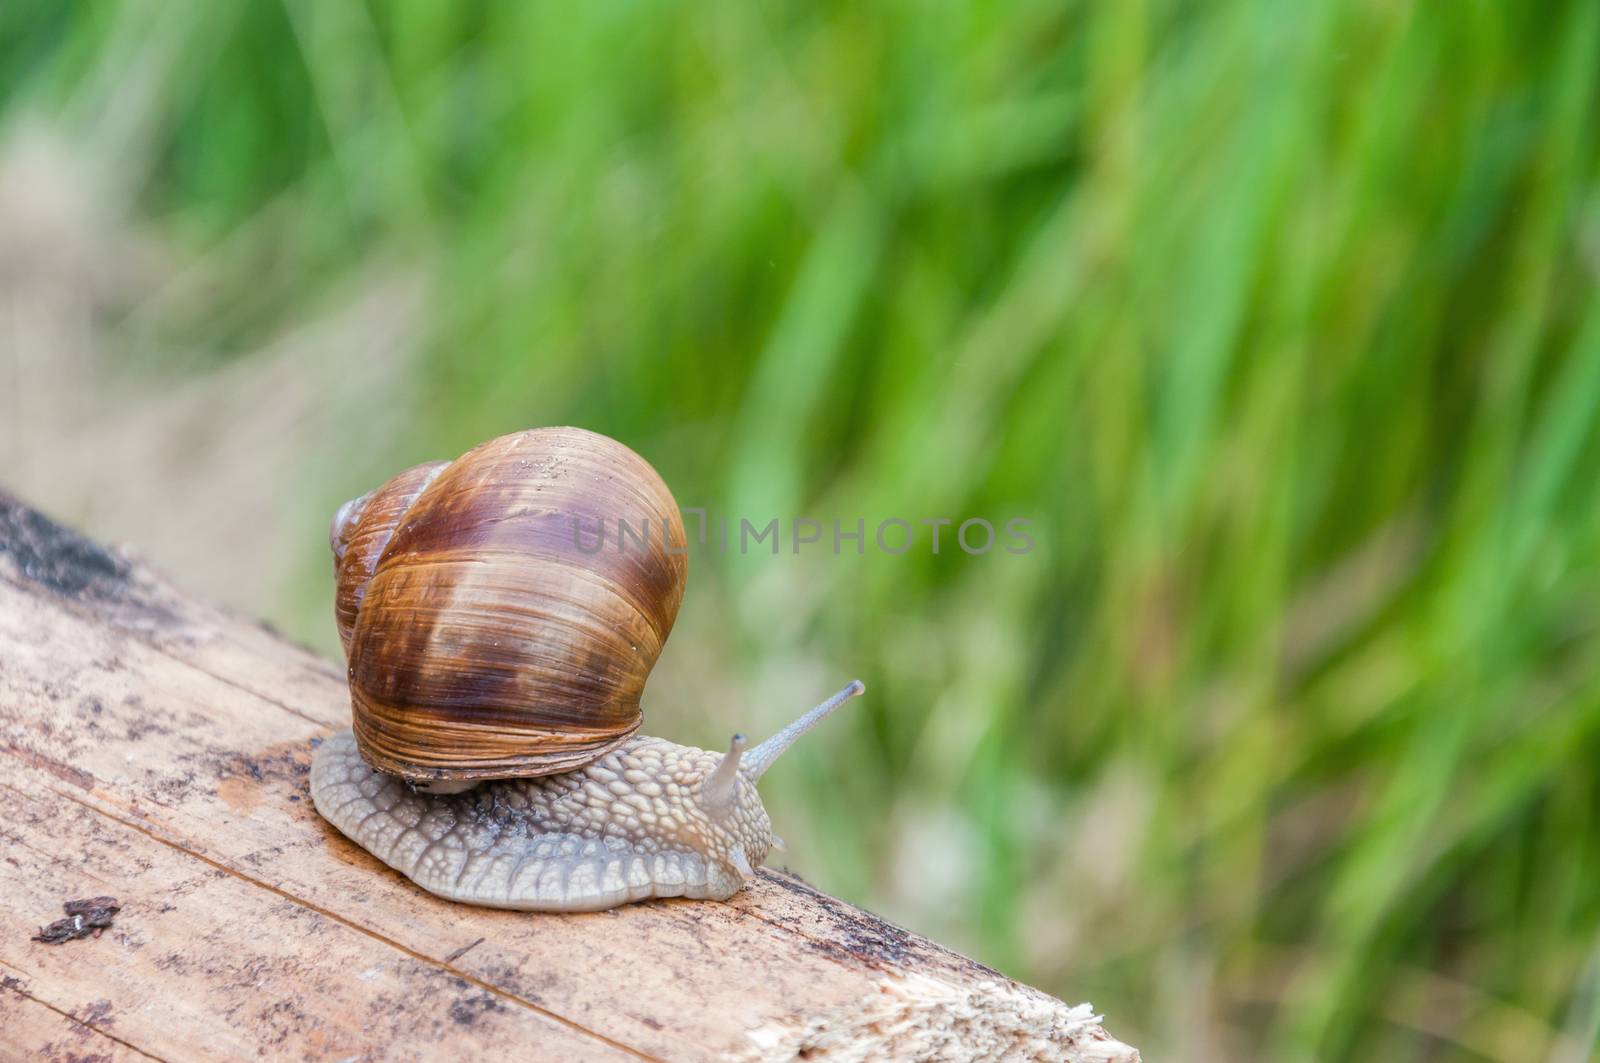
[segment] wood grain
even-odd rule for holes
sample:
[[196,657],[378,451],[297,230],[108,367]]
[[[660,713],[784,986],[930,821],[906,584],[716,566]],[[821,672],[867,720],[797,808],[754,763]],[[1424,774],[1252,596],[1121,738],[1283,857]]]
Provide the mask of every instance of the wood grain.
[[[771,869],[729,903],[659,901],[585,915],[546,915],[467,908],[426,895],[330,829],[313,811],[305,783],[313,742],[349,721],[343,671],[255,623],[184,597],[128,556],[106,551],[0,493],[0,893],[0,1058],[204,1058],[405,1059],[524,1057],[579,1059],[960,1059],[990,1056],[1097,1061],[1138,1059],[1088,1015]],[[105,893],[123,902],[114,927],[99,936],[52,946],[28,940],[68,899]]]

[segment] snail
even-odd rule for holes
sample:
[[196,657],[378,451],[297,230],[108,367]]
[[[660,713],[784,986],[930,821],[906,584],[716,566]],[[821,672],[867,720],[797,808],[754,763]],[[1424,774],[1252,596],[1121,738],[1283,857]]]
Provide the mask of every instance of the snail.
[[[675,500],[653,468],[626,446],[603,435],[568,427],[527,430],[487,441],[456,460],[415,466],[338,509],[329,532],[336,572],[335,616],[348,664],[353,727],[324,740],[313,757],[310,788],[316,810],[342,833],[422,888],[452,901],[523,910],[588,911],[651,898],[727,899],[749,882],[772,848],[780,848],[755,785],[795,740],[864,688],[858,679],[753,749],[736,733],[723,754],[640,735],[640,695],[674,622],[687,579],[687,543]],[[608,523],[616,527],[617,543],[603,545]]]

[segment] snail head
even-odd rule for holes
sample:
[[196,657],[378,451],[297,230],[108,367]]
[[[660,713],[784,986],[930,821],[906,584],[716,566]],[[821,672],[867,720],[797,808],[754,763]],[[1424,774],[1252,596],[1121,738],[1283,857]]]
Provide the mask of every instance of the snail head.
[[728,751],[700,784],[699,799],[709,818],[737,839],[737,843],[729,846],[725,858],[747,880],[755,876],[751,864],[764,861],[768,848],[783,849],[783,841],[771,832],[770,824],[756,788],[761,777],[790,746],[848,700],[864,692],[864,684],[858,679],[752,749],[747,750],[747,738],[742,734],[733,734]]

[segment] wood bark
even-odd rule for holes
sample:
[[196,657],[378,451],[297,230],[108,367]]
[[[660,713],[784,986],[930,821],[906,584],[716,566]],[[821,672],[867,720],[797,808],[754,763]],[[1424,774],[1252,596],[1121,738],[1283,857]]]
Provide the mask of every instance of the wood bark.
[[[0,1058],[191,1059],[195,1058],[414,1059],[475,1058],[821,1060],[1015,1058],[1104,1062],[1137,1060],[1137,1052],[1108,1036],[1087,1005],[1070,1006],[770,868],[730,903],[655,901],[587,915],[542,915],[462,907],[427,895],[333,831],[313,810],[305,784],[313,743],[349,721],[344,670],[253,622],[188,598],[124,552],[108,551],[0,493]],[[72,899],[113,895],[123,906],[101,934],[53,945],[29,940]]]

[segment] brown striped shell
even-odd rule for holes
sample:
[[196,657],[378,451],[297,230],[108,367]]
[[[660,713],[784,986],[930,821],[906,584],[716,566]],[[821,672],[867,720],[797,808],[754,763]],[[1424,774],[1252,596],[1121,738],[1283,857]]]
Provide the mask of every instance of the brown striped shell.
[[330,534],[336,569],[336,618],[348,661],[355,735],[361,755],[373,768],[420,783],[547,775],[583,766],[623,743],[641,723],[640,696],[674,621],[687,581],[686,537],[676,502],[650,464],[615,440],[580,428],[532,429],[488,441],[456,460],[415,466],[337,511]]

